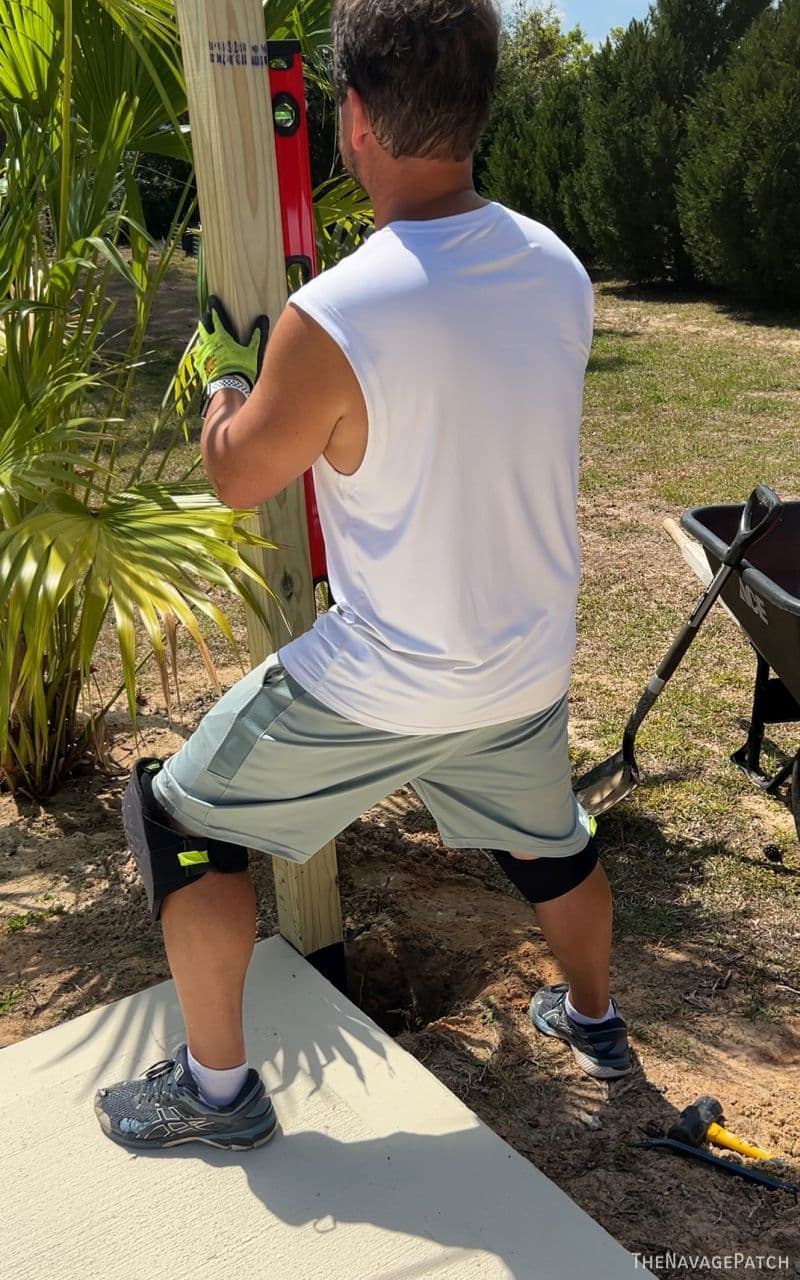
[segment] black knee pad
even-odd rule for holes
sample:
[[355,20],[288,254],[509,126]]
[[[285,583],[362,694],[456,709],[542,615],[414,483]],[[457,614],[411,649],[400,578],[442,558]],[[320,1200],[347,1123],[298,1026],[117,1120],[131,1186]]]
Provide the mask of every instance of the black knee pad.
[[514,859],[510,854],[492,851],[495,859],[507,877],[532,905],[555,900],[576,888],[594,871],[599,859],[594,836],[585,849],[577,854],[569,857],[549,858],[544,857],[533,860]]
[[163,900],[170,894],[186,886],[210,870],[226,872],[238,872],[248,869],[249,856],[246,847],[202,837],[183,835],[169,826],[166,813],[153,794],[152,781],[163,766],[162,760],[144,759],[137,762],[124,796],[122,808],[123,824],[130,848],[135,858],[146,892],[153,920],[158,920]]

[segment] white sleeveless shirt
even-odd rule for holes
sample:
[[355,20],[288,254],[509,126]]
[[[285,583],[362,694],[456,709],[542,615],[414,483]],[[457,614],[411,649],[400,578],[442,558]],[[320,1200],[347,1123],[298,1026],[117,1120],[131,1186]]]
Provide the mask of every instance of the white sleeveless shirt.
[[435,734],[497,724],[533,715],[555,704],[568,690],[576,637],[576,607],[580,570],[576,511],[579,444],[584,378],[592,340],[593,298],[589,278],[577,259],[550,230],[495,203],[472,212],[437,220],[393,222],[373,235],[357,252],[301,289],[291,301],[321,325],[346,355],[364,392],[369,428],[365,459],[353,477],[342,476],[322,457],[313,470],[335,604],[312,629],[280,649],[280,661],[301,686],[325,705],[359,724],[400,734]]

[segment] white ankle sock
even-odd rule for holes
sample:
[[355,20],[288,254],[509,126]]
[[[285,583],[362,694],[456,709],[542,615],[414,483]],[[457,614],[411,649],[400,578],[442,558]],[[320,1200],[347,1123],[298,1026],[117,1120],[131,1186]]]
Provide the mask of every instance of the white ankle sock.
[[248,1069],[247,1063],[235,1068],[219,1070],[209,1068],[199,1063],[188,1049],[187,1054],[188,1065],[202,1098],[208,1105],[216,1107],[225,1107],[233,1101],[241,1090],[247,1075]]
[[610,1001],[608,1011],[601,1018],[595,1018],[589,1017],[577,1011],[572,1004],[568,992],[565,999],[565,1010],[569,1018],[580,1025],[597,1025],[611,1018],[617,1016],[612,1003]]

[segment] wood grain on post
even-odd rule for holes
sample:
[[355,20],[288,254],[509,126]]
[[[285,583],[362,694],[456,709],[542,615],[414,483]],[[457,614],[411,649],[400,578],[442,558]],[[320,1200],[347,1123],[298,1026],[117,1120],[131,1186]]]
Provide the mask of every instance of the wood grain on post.
[[[277,175],[268,57],[261,0],[176,0],[187,88],[209,292],[221,297],[242,337],[247,337],[255,317],[266,312],[273,326],[287,302],[287,287]],[[257,551],[250,557],[279,598],[280,607],[265,592],[260,598],[269,622],[269,634],[254,615],[247,616],[251,659],[255,665],[291,638],[281,615],[281,608],[295,636],[312,626],[315,612],[303,486],[299,481],[258,511],[254,527],[278,547],[273,551]],[[306,956],[342,941],[342,930],[335,845],[331,843],[303,868],[277,858],[273,862],[281,933]]]

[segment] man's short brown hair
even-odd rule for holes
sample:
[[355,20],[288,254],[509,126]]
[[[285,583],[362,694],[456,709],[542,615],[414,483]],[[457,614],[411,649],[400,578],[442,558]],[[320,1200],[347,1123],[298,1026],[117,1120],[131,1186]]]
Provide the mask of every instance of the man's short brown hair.
[[336,0],[332,15],[334,39],[334,79],[340,103],[352,86],[363,98],[377,141],[395,157],[412,156],[464,161],[473,152],[489,116],[497,72],[500,20],[494,0]]

